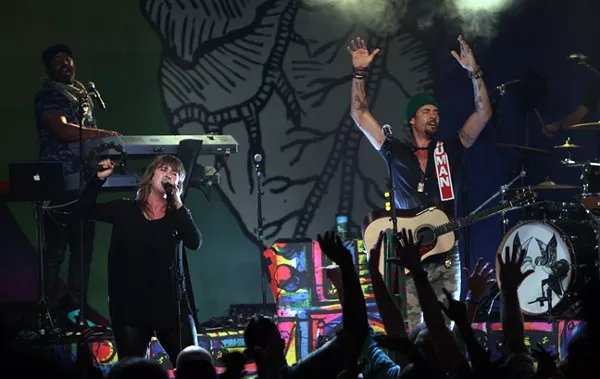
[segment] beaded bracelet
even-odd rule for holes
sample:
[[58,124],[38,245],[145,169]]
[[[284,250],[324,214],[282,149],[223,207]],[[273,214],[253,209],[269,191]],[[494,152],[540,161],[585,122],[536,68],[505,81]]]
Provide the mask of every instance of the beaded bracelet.
[[482,78],[483,74],[483,71],[479,68],[474,72],[469,72],[468,74],[471,79],[478,79]]
[[368,70],[368,68],[366,67],[353,67],[353,74],[354,78],[359,79],[363,79],[367,76]]

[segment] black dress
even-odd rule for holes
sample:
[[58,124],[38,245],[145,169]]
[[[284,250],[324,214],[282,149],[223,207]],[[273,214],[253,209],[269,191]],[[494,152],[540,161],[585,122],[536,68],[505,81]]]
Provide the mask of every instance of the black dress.
[[[188,209],[183,206],[176,210],[168,212],[163,218],[155,220],[146,219],[138,201],[126,199],[97,204],[96,200],[98,193],[105,181],[95,177],[88,183],[80,198],[80,209],[84,218],[113,224],[108,259],[108,279],[109,309],[113,325],[117,323],[140,329],[150,329],[156,331],[173,329],[177,327],[177,312],[176,295],[171,267],[174,260],[173,240],[171,231],[173,225],[186,248],[196,251],[201,245],[202,237]],[[182,312],[189,312],[187,298],[184,294],[183,299]],[[183,276],[183,271],[180,264],[179,270]],[[181,255],[178,261],[182,262]]]

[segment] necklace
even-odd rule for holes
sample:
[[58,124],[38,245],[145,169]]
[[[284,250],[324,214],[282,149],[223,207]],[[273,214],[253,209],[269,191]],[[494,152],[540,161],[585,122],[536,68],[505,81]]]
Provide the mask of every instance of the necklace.
[[421,169],[420,172],[421,170],[420,180],[417,187],[417,191],[421,193],[424,192],[424,188],[425,174]]

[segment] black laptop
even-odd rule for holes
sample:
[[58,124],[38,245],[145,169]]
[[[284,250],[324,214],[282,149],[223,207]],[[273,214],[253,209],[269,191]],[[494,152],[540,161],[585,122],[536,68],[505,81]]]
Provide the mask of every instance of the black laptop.
[[32,201],[44,201],[49,200],[64,189],[64,181],[63,166],[62,162],[56,161],[36,161],[34,162],[17,162],[9,163],[10,196],[13,200]]

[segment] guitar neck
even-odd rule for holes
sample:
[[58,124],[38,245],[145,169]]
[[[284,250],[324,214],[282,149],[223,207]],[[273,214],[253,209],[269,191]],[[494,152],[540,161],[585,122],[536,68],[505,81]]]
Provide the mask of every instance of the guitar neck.
[[510,208],[513,207],[512,202],[508,202],[476,213],[475,214],[453,220],[447,223],[438,226],[434,228],[434,232],[438,236],[458,230],[476,222],[492,216]]

